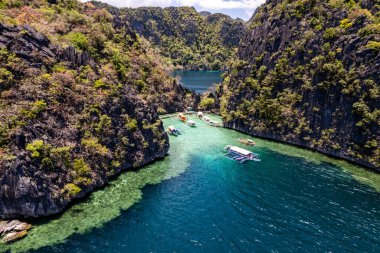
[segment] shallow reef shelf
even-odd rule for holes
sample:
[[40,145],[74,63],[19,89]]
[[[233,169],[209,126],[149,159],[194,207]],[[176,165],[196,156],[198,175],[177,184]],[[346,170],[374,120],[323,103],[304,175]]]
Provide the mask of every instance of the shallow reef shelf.
[[[281,245],[292,247],[286,239],[275,235],[285,233],[292,235],[290,239],[307,248],[309,240],[319,242],[323,238],[331,248],[337,247],[335,243],[341,243],[345,234],[361,234],[360,227],[365,227],[365,233],[372,229],[372,238],[368,233],[367,239],[374,241],[378,247],[380,243],[373,235],[380,233],[380,203],[378,197],[380,190],[380,175],[343,161],[331,158],[318,153],[279,143],[255,138],[256,146],[245,148],[259,154],[263,162],[249,162],[243,165],[224,158],[223,148],[229,144],[243,147],[239,140],[248,136],[229,129],[211,127],[194,115],[189,117],[197,123],[197,128],[192,128],[178,120],[166,116],[162,117],[165,127],[172,125],[183,130],[183,134],[177,137],[170,136],[171,148],[167,157],[135,172],[125,172],[106,187],[93,193],[86,200],[71,207],[61,215],[36,222],[26,238],[9,245],[0,245],[0,252],[28,252],[34,250],[41,252],[69,252],[75,249],[86,249],[88,242],[101,252],[109,250],[123,251],[122,245],[128,245],[128,249],[136,252],[165,251],[173,238],[177,238],[174,250],[191,250],[195,252],[214,251],[220,247],[233,251],[235,244],[253,250],[281,250]],[[272,247],[256,248],[255,240],[276,242]],[[365,249],[366,239],[357,237],[361,240],[346,243],[347,247],[355,243]],[[340,226],[343,230],[338,235],[328,223]],[[342,221],[338,224],[331,220],[329,215],[338,215]],[[321,215],[327,215],[326,223],[319,224],[317,218]],[[303,231],[311,232],[308,238],[296,237],[295,235],[305,235]],[[193,245],[191,240],[198,241],[203,247]],[[241,241],[234,241],[234,237],[241,237]],[[216,116],[210,116],[215,120],[221,120]],[[310,225],[304,224],[298,220],[303,220]],[[199,230],[203,225],[205,233]],[[143,238],[152,238],[148,242]]]

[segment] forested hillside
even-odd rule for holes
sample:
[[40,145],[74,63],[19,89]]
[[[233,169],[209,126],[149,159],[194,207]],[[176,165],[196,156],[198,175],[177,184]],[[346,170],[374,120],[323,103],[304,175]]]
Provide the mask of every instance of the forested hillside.
[[226,15],[222,14],[198,13],[193,7],[177,7],[161,8],[155,7],[131,8],[117,9],[102,3],[96,2],[92,2],[96,5],[103,6],[107,6],[113,14],[120,16],[120,19],[127,22],[140,35],[152,42],[159,50],[162,55],[177,68],[182,68],[194,70],[217,70],[224,69],[228,61],[234,57],[244,28],[244,23],[240,20],[235,20]]
[[120,22],[105,10],[88,3],[84,4],[74,0],[49,1],[43,0],[2,0],[0,4],[0,188],[0,218],[35,217],[53,214],[61,211],[71,201],[107,183],[110,178],[124,170],[141,166],[165,155],[169,147],[168,139],[157,112],[172,112],[183,109],[191,100],[191,94],[186,91],[173,79],[166,74],[165,63],[154,51],[148,42],[142,39],[128,26]]
[[250,29],[245,35],[239,48],[238,58],[219,90],[221,111],[227,126],[254,135],[282,141],[306,147],[363,164],[373,168],[380,168],[380,93],[379,89],[380,75],[380,7],[378,1],[331,0],[327,1],[317,0],[308,1],[304,0],[269,0],[258,9],[250,22]]

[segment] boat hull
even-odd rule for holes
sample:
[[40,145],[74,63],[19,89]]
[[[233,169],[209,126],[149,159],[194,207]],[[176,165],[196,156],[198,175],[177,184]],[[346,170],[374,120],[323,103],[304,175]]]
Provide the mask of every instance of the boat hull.
[[[231,146],[227,146],[223,149],[228,153],[225,156],[230,159],[240,163],[244,163],[248,161],[254,161],[258,162],[261,161],[258,154],[253,153],[247,150],[242,149],[237,147]],[[241,150],[241,152],[237,152],[240,150]],[[246,153],[246,154],[244,153],[245,151]]]

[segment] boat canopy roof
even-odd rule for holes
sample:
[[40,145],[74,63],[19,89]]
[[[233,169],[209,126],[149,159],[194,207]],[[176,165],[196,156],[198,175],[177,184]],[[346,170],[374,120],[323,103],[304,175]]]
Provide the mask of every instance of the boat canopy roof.
[[167,128],[171,131],[174,131],[175,129],[175,127],[174,126],[170,126]]
[[246,156],[253,154],[252,152],[241,148],[234,146],[232,146],[231,145],[230,150]]
[[195,124],[195,121],[191,120],[190,119],[188,123],[191,124]]

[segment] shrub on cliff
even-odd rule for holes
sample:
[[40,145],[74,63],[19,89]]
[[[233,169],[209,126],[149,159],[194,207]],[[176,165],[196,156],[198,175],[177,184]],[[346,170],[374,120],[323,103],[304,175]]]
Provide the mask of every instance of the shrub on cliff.
[[31,152],[31,157],[36,158],[40,158],[43,154],[45,151],[45,145],[43,140],[36,140],[31,143],[30,143],[26,146],[26,150]]
[[213,105],[214,107],[215,99],[213,98],[206,98],[202,99],[199,105],[200,108],[207,110],[212,109]]

